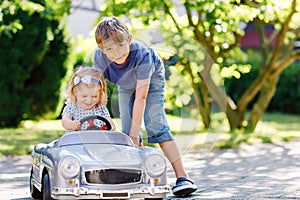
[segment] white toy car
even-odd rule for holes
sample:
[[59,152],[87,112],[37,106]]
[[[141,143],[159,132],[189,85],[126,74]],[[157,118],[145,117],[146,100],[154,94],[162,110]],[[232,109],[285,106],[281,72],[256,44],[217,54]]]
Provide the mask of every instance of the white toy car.
[[[126,134],[120,132],[103,130],[87,130],[98,128],[96,127],[88,127],[86,131],[75,131],[64,135],[59,139],[48,144],[37,144],[31,154],[33,159],[30,180],[30,186],[31,196],[35,199],[125,199],[133,198],[156,199],[164,199],[171,191],[170,187],[167,183],[166,167],[166,162],[165,158],[158,149],[151,147],[143,147],[137,148]],[[106,119],[99,116],[91,116],[80,121],[86,121],[96,118],[105,122],[109,130],[110,124]]]

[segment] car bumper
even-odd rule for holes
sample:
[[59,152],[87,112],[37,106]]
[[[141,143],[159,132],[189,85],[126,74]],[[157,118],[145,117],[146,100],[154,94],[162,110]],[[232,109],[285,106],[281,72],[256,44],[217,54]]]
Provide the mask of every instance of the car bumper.
[[71,199],[69,198],[76,199],[119,199],[142,198],[165,198],[169,193],[170,195],[171,190],[170,186],[166,185],[162,186],[144,186],[137,188],[118,190],[105,190],[93,188],[86,187],[70,188],[53,188],[52,195],[53,198],[58,199]]

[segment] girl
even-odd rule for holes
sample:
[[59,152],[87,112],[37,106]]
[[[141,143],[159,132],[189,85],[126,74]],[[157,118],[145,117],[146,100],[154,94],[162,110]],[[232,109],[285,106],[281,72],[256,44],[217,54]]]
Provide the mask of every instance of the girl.
[[[81,67],[76,70],[71,79],[69,85],[69,99],[66,105],[63,110],[62,117],[62,126],[68,131],[85,130],[89,124],[86,122],[82,124],[78,121],[86,116],[91,115],[99,115],[107,119],[111,123],[112,129],[110,130],[115,130],[115,126],[111,118],[106,106],[107,100],[106,82],[103,75],[101,71],[95,68],[89,67]],[[95,120],[95,125],[101,126],[104,124],[99,120]]]

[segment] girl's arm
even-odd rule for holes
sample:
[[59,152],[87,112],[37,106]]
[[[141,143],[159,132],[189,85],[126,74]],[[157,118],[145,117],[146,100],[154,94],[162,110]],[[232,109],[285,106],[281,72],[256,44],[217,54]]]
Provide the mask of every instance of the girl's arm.
[[135,98],[134,105],[133,104],[132,119],[130,133],[129,135],[135,145],[139,146],[139,140],[140,130],[144,113],[146,102],[146,100],[148,93],[150,82],[150,77],[149,79],[139,80],[137,81]]
[[79,120],[72,120],[72,116],[68,114],[64,114],[63,116],[62,114],[62,124],[63,128],[65,128],[67,130],[71,130],[75,131],[80,129],[81,127],[81,122],[80,124]]

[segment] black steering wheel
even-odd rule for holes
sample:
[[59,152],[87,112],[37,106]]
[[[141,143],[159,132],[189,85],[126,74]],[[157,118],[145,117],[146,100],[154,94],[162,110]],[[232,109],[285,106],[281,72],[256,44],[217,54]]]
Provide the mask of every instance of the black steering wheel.
[[[101,116],[97,115],[90,115],[85,117],[81,119],[80,118],[80,123],[82,124],[86,121],[88,121],[88,125],[89,124],[87,128],[85,129],[88,130],[111,130],[112,127],[111,126],[110,122],[105,118]],[[103,122],[104,122],[105,125],[100,127],[96,125],[95,126],[94,119],[97,119]]]

